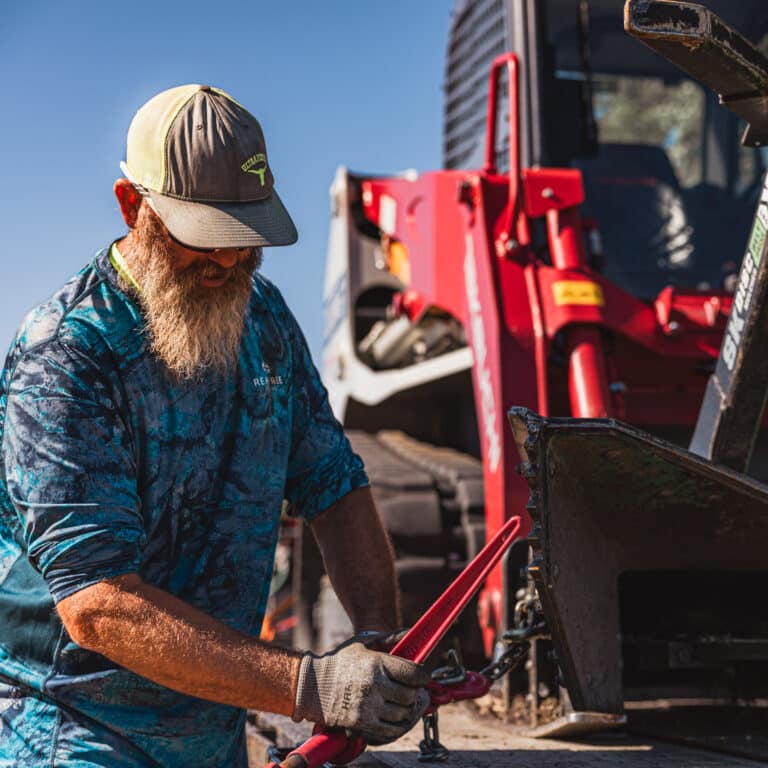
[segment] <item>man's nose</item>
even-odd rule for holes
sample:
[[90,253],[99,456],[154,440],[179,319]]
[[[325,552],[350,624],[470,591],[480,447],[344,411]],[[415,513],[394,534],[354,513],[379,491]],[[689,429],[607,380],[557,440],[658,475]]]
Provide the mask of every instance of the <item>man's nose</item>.
[[231,249],[220,249],[208,255],[208,259],[214,262],[223,268],[228,269],[232,268],[238,262],[238,254],[237,250]]

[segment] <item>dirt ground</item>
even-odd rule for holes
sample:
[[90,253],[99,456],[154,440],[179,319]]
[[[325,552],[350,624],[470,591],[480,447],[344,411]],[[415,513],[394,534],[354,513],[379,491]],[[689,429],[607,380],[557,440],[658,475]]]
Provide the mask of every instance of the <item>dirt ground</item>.
[[[602,766],[620,768],[751,768],[764,763],[692,749],[679,745],[617,733],[609,733],[579,741],[535,740],[524,736],[521,728],[507,725],[491,717],[479,717],[469,704],[455,704],[440,709],[440,741],[451,751],[448,760],[437,765],[460,768],[598,768]],[[422,738],[421,727],[417,727],[393,745],[371,748],[351,764],[355,768],[411,768],[428,765],[417,760],[418,742]],[[259,727],[278,743],[293,743],[309,735],[309,729],[284,718],[260,715]],[[249,750],[251,768],[264,768],[265,740],[256,727],[249,728]]]

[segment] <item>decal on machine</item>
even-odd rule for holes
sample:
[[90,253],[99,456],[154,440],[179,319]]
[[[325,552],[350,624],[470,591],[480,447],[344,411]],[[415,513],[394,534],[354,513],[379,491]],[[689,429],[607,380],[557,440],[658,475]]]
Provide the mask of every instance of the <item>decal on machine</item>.
[[768,230],[768,185],[763,190],[761,199],[750,236],[747,251],[742,265],[722,348],[722,359],[728,371],[733,371],[746,319],[753,297],[758,268],[763,256]]
[[390,236],[394,236],[396,228],[397,208],[397,203],[395,199],[388,195],[382,194],[380,198],[379,209],[379,226],[382,232]]
[[480,407],[485,448],[491,473],[495,473],[498,467],[501,455],[501,443],[497,425],[497,408],[488,360],[488,353],[480,297],[473,243],[471,234],[467,233],[465,240],[466,250],[464,264],[464,271],[471,338],[475,359],[476,372],[480,397]]
[[552,283],[554,301],[557,306],[570,305],[593,306],[605,306],[603,291],[600,285],[591,281],[577,280],[564,280]]

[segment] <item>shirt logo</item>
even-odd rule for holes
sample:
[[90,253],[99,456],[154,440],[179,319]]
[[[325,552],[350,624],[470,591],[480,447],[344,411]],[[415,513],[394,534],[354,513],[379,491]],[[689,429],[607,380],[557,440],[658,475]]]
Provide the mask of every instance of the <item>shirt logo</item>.
[[242,170],[247,173],[258,175],[262,187],[265,187],[265,175],[267,168],[267,161],[265,153],[257,153],[248,158],[241,166]]
[[284,384],[284,380],[281,374],[273,375],[271,366],[267,363],[263,361],[262,365],[262,369],[265,375],[252,378],[253,385],[257,388],[268,386],[281,386]]

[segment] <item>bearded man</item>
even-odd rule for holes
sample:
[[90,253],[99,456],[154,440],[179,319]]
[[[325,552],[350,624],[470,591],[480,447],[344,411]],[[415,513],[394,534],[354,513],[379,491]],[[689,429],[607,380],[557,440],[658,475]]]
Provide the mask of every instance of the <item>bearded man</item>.
[[299,327],[276,288],[257,272],[263,246],[291,245],[298,235],[275,189],[262,131],[256,119],[222,90],[192,84],[164,91],[139,109],[129,129],[126,161],[113,189],[130,232],[107,248],[24,321],[4,365],[0,392],[0,766],[245,766],[244,709],[268,710],[352,730],[379,744],[398,737],[418,720],[427,702],[423,669],[352,641],[323,656],[275,648],[257,640],[265,608],[282,502],[309,523],[319,543],[334,586],[358,631],[391,631],[399,625],[392,554],[371,499],[364,470],[332,414]]

